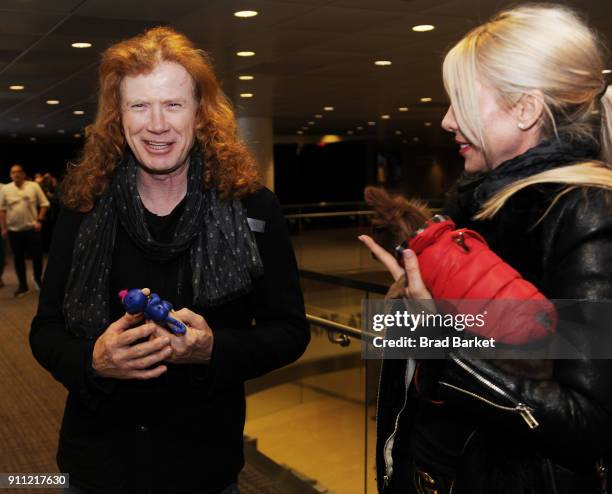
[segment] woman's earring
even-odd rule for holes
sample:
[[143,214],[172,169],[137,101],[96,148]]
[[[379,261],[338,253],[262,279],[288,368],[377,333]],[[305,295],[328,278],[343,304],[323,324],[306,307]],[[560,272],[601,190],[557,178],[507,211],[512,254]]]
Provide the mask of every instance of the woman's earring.
[[525,128],[525,124],[521,122],[520,121],[517,125],[519,129],[524,130]]

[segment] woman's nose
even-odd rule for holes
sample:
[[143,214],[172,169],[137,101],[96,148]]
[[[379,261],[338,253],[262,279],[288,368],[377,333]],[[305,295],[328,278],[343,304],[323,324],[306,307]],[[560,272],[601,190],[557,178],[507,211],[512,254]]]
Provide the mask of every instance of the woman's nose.
[[452,106],[449,107],[441,123],[441,127],[445,130],[449,132],[458,132],[458,127]]

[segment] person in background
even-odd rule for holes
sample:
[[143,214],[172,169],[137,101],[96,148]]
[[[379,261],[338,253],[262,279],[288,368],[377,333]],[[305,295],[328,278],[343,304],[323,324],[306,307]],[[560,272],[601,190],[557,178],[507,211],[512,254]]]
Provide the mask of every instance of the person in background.
[[[612,447],[612,359],[596,358],[593,351],[609,343],[611,322],[594,308],[612,299],[612,93],[605,78],[605,50],[593,30],[573,11],[557,4],[527,5],[508,10],[472,30],[448,52],[443,65],[444,82],[451,104],[441,126],[455,137],[466,171],[445,211],[459,226],[481,233],[493,250],[550,299],[589,301],[557,326],[557,332],[578,350],[581,358],[548,360],[551,369],[540,377],[510,371],[501,361],[477,359],[458,350],[442,361],[384,360],[379,393],[377,463],[379,493],[388,494],[434,493],[443,494],[603,494],[608,492],[608,461]],[[432,298],[421,278],[416,254],[407,248],[403,253],[404,269],[394,258],[366,236],[361,238],[386,265],[397,281],[404,273],[408,281],[404,296],[415,299]]]
[[26,273],[26,265],[25,260],[27,251],[31,254],[33,263],[33,278],[36,289],[40,289],[43,270],[43,258],[40,232],[45,215],[49,206],[49,202],[38,184],[32,181],[27,181],[25,171],[21,165],[16,164],[11,167],[10,172],[12,182],[4,186],[0,192],[0,231],[3,238],[8,238],[14,258],[14,265],[19,284],[17,289],[14,293],[15,297],[23,296],[29,290]]

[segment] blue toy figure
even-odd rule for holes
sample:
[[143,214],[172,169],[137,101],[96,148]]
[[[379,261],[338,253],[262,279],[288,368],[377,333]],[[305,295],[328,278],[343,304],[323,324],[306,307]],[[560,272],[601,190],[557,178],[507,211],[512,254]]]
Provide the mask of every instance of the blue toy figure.
[[119,296],[127,313],[131,314],[144,313],[145,319],[153,321],[168,328],[174,334],[180,336],[185,334],[187,329],[183,323],[174,318],[169,315],[173,308],[171,303],[160,298],[158,294],[152,292],[147,288],[142,289],[137,289],[123,290],[119,292]]

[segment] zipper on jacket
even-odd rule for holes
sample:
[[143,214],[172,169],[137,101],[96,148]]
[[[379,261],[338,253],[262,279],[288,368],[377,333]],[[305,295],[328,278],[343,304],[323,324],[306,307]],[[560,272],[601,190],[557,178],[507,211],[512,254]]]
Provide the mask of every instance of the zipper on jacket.
[[485,377],[479,374],[466,364],[452,354],[451,357],[452,360],[463,369],[492,391],[505,398],[515,405],[513,407],[501,405],[470,391],[461,388],[443,381],[439,383],[443,385],[478,399],[494,407],[502,410],[515,412],[519,413],[530,429],[534,429],[538,427],[539,423],[532,413],[533,410],[525,404],[517,401],[505,391]]
[[[414,374],[415,364],[413,359],[408,359],[406,363],[404,398],[403,404],[395,419],[394,429],[391,435],[387,439],[383,448],[383,455],[385,466],[385,474],[383,478],[383,484],[385,488],[388,485],[393,474],[393,461],[392,452],[395,436],[397,432],[399,424],[399,420],[408,402],[408,390],[413,374]],[[380,385],[382,381],[382,372],[379,384],[379,397],[380,395]],[[377,409],[378,407],[378,397],[377,399]]]

